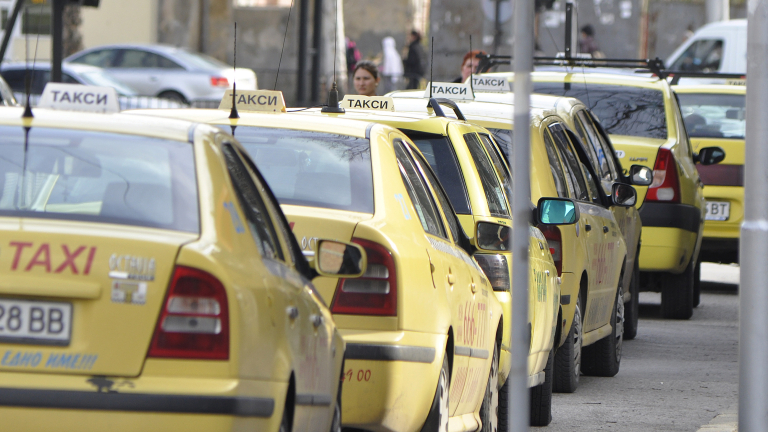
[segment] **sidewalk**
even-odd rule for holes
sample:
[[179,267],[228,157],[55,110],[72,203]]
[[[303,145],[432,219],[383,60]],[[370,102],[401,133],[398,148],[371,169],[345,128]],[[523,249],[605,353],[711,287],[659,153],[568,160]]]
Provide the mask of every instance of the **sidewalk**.
[[708,424],[701,427],[697,432],[738,432],[738,407],[733,407],[718,415]]

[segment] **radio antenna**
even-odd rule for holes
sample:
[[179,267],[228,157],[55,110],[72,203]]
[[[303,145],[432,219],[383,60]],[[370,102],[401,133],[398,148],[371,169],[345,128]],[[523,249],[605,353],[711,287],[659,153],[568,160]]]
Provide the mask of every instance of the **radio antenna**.
[[431,39],[431,47],[430,68],[430,81],[429,98],[432,99],[433,77],[433,72],[434,50],[434,36],[432,36]]
[[289,27],[290,19],[293,6],[293,0],[291,0],[291,4],[289,10],[288,19],[286,25],[284,36],[284,40],[282,46],[277,70],[275,82],[273,89],[275,91],[277,86],[281,63],[283,55],[288,31]]
[[333,73],[333,82],[332,87],[329,93],[328,101],[327,105],[321,108],[321,113],[345,113],[345,110],[339,106],[339,98],[336,77],[337,50],[338,42],[338,20],[339,16],[338,9],[339,0],[335,0],[335,15],[336,13],[335,21],[334,42]]
[[237,52],[236,48],[237,32],[237,24],[238,23],[234,22],[234,48],[233,71],[233,83],[232,102],[232,106],[231,111],[229,117],[231,119],[236,119],[240,118],[236,105],[236,58]]

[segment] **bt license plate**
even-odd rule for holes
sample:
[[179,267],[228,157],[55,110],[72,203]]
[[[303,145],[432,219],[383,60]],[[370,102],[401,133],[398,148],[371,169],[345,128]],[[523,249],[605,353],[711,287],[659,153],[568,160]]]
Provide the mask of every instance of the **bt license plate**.
[[30,301],[11,299],[0,299],[0,341],[12,343],[19,343],[68,346],[70,342],[72,316],[72,304],[64,302],[52,302]]
[[710,201],[706,201],[706,209],[705,220],[725,221],[729,219],[730,211],[730,202]]

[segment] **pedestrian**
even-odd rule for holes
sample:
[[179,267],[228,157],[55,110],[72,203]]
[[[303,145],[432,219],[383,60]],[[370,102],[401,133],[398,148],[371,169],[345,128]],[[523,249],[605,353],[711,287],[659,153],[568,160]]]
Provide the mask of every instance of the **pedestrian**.
[[347,71],[354,71],[357,63],[361,60],[361,54],[354,41],[348,37],[345,37],[346,47],[346,53]]
[[486,51],[478,50],[473,50],[468,52],[467,52],[463,58],[461,66],[461,76],[453,80],[454,83],[464,83],[468,78],[471,74],[476,73],[480,60],[477,56],[480,55],[487,55]]
[[381,67],[381,73],[383,80],[384,93],[390,92],[399,88],[400,82],[403,76],[403,65],[402,60],[396,48],[396,43],[393,37],[385,37],[382,42],[383,53]]
[[358,95],[373,96],[377,96],[377,88],[381,80],[377,66],[373,62],[366,60],[357,62],[353,75],[353,85]]
[[596,58],[603,58],[604,54],[599,50],[599,47],[594,37],[594,29],[589,23],[580,28],[579,53],[587,53],[591,55]]
[[412,30],[409,35],[409,43],[406,57],[403,62],[404,70],[404,77],[408,80],[406,89],[418,89],[421,79],[424,75],[424,53],[421,44],[421,34],[416,30]]

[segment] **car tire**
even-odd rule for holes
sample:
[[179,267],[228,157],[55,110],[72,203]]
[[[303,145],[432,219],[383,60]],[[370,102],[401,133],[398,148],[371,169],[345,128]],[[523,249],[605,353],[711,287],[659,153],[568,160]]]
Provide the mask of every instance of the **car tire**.
[[164,91],[159,93],[157,97],[162,99],[166,99],[183,104],[188,104],[188,102],[184,96],[180,93],[175,91]]
[[530,426],[546,426],[550,424],[552,419],[551,411],[552,405],[553,379],[554,357],[555,348],[553,348],[549,354],[545,370],[545,381],[537,386],[530,389]]
[[585,375],[608,377],[614,377],[619,371],[622,353],[623,339],[624,308],[623,297],[623,289],[620,283],[618,288],[611,317],[612,331],[608,336],[600,340],[589,346],[583,347],[583,359],[582,370]]
[[499,347],[495,345],[486,390],[480,410],[480,417],[482,424],[481,432],[495,432],[500,431],[499,426],[499,380],[498,370],[499,368]]
[[553,391],[559,393],[571,393],[575,392],[578,386],[581,373],[583,326],[581,298],[577,293],[576,298],[576,307],[574,312],[574,316],[571,328],[563,345],[557,349],[554,356],[553,375]]
[[424,425],[421,430],[423,432],[448,432],[449,404],[449,386],[450,368],[446,356],[443,360],[442,367],[439,376],[434,399]]
[[701,261],[697,261],[694,271],[693,282],[694,286],[693,291],[693,306],[694,308],[698,307],[700,303],[701,285],[700,270],[701,272]]
[[279,432],[292,432],[292,421],[293,411],[287,400],[286,402],[279,429]]
[[631,340],[635,338],[637,334],[639,322],[639,265],[636,259],[630,283],[629,289],[631,294],[631,301],[625,304],[624,340]]
[[[330,428],[330,432],[342,432],[342,423],[341,419],[342,411],[342,384],[341,379],[339,385],[337,395],[337,399],[334,408],[332,420]],[[344,370],[342,365],[342,375]]]
[[694,289],[694,264],[692,259],[684,271],[680,275],[670,274],[663,274],[661,280],[661,314],[663,318],[670,319],[688,319],[693,315]]

